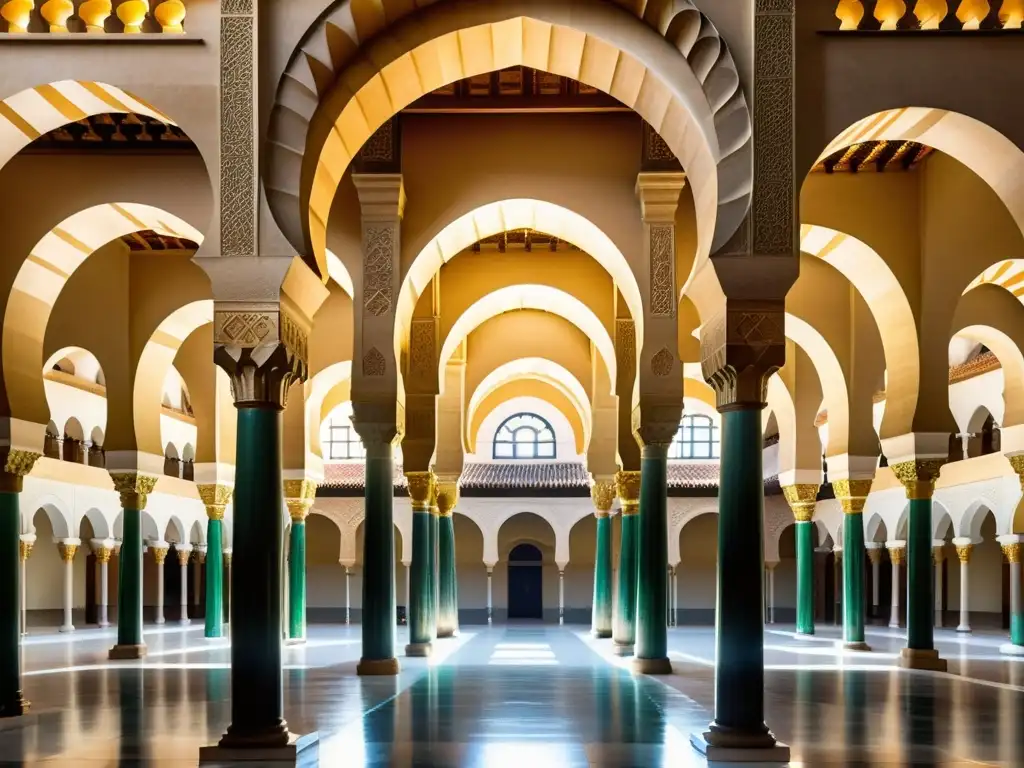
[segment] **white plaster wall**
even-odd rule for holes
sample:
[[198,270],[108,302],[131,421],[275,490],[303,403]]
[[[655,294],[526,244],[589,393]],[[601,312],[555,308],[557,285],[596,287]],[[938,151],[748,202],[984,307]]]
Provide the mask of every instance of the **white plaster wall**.
[[106,433],[107,405],[106,397],[62,383],[44,379],[43,384],[51,419],[57,427],[59,435],[63,437],[63,429],[68,420],[73,417],[81,424],[85,438],[90,441],[94,428]]
[[702,514],[688,522],[679,534],[679,542],[681,558],[677,571],[678,594],[677,606],[682,609],[715,609],[717,594],[717,536],[718,518],[717,514]]
[[168,443],[173,444],[179,459],[184,458],[186,445],[193,448],[197,443],[198,430],[195,424],[192,424],[162,413],[160,419],[162,444],[166,447]]
[[997,424],[1001,424],[1004,416],[1004,374],[1002,369],[998,369],[949,386],[949,400],[950,410],[956,422],[959,432],[967,433],[970,420],[979,407],[985,407],[991,414]]

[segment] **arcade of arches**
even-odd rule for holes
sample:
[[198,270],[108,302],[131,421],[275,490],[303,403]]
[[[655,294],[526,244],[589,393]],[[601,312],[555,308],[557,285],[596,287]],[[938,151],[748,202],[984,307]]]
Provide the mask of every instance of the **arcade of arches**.
[[[157,733],[184,760],[296,760],[317,750],[327,765],[360,740],[366,763],[390,765],[423,698],[491,696],[473,707],[429,710],[446,724],[500,707],[502,687],[529,687],[560,734],[522,732],[531,747],[557,741],[577,757],[589,742],[586,705],[607,688],[656,728],[612,727],[621,764],[703,760],[823,765],[945,758],[988,764],[1024,761],[1018,657],[1024,656],[1024,113],[1010,95],[1024,88],[1021,3],[712,0],[647,3],[551,0],[397,2],[342,0],[38,3],[0,2],[0,170],[4,190],[0,367],[0,716],[24,723],[0,734],[0,755],[19,748],[22,761],[96,757],[75,744],[90,701],[122,715],[96,736],[124,760],[153,759]],[[1000,728],[999,739],[937,736],[967,699]],[[841,709],[849,730],[841,745],[820,741],[806,719],[822,700]],[[26,697],[76,713],[59,739],[27,715]],[[182,723],[138,703],[181,689]],[[306,676],[335,691],[329,707],[304,690]],[[207,704],[201,733],[187,723],[189,704]],[[862,708],[878,719],[877,733],[850,726]],[[450,764],[490,764],[484,747]],[[928,703],[900,730],[906,700]]]

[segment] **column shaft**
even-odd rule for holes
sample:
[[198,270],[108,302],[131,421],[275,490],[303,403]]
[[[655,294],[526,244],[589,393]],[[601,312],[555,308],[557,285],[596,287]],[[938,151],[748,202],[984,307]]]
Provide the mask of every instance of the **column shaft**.
[[218,638],[223,636],[223,523],[221,519],[208,519],[206,563],[206,592],[205,637],[212,638]]
[[907,547],[908,604],[907,609],[907,647],[913,650],[933,650],[933,564],[931,522],[932,503],[930,498],[910,499]]
[[667,445],[648,444],[642,448],[639,527],[636,632],[636,655],[634,670],[651,674],[671,674],[671,665],[667,656],[667,630],[664,613],[667,600],[668,561],[667,556]]
[[970,633],[970,610],[969,561],[973,546],[969,544],[960,544],[956,546],[960,567],[960,618],[957,631],[963,633]]
[[157,590],[156,601],[156,609],[155,624],[166,624],[164,600],[165,583],[164,564],[163,559],[156,559],[156,586]]
[[493,567],[489,566],[487,568],[487,619],[488,625],[491,625],[493,621],[493,595],[492,591]]
[[796,631],[801,634],[810,635],[815,634],[813,580],[814,574],[813,521],[799,522],[795,522],[795,535],[797,578],[797,616]]
[[843,628],[844,644],[849,648],[865,650],[865,614],[864,563],[865,554],[863,516],[862,512],[846,512],[844,516],[843,563],[843,605],[844,615]]
[[607,513],[598,513],[596,520],[596,546],[592,619],[592,634],[599,638],[609,638],[612,633],[612,596],[611,579],[612,563],[611,540],[611,519]]
[[117,646],[125,649],[115,655],[130,654],[132,649],[144,649],[143,636],[143,600],[142,581],[143,577],[142,554],[141,510],[125,508],[123,514],[122,542],[118,556],[118,565]]
[[72,632],[76,629],[73,624],[73,609],[74,587],[73,579],[74,575],[74,551],[73,549],[68,558],[63,551],[61,553],[64,566],[63,583],[63,623],[59,630],[62,632]]
[[438,638],[439,602],[439,578],[438,565],[439,519],[435,510],[430,514],[429,542],[429,598],[428,602],[429,610],[429,623],[432,640]]
[[635,629],[637,598],[637,538],[639,519],[636,506],[634,506],[629,509],[623,508],[621,516],[619,567],[617,577],[617,602],[615,608],[613,635],[615,650],[620,655],[632,655],[635,638]]
[[399,670],[394,648],[396,615],[393,504],[393,455],[390,441],[367,445],[365,484],[365,506],[362,601],[362,657],[357,668],[357,674],[397,674]]
[[[222,747],[284,746],[289,737],[283,714],[283,691],[281,650],[282,576],[281,569],[283,492],[282,483],[282,407],[273,403],[256,401],[237,405],[237,435],[233,549],[238,578],[245,587],[236,595],[232,605],[231,682],[231,724],[221,742]],[[220,601],[223,561],[220,520],[212,521],[208,548],[206,626],[220,629],[221,607]]]
[[295,520],[293,517],[290,532],[289,585],[289,638],[293,640],[304,640],[306,636],[306,524],[304,520]]
[[[20,525],[19,492],[13,488],[0,491],[0,717],[21,716],[28,706],[23,697],[21,687],[20,602],[20,562]],[[13,485],[12,478],[7,476],[8,485]],[[20,487],[20,477],[16,482]]]
[[1010,561],[1010,643],[1015,646],[1024,646],[1024,599],[1022,599],[1021,567],[1019,556]]
[[346,625],[351,625],[351,604],[350,583],[351,569],[347,565],[345,568],[345,621]]
[[179,553],[180,583],[181,589],[180,602],[180,624],[186,624],[190,623],[188,612],[188,575],[187,552],[184,563],[181,562],[182,559]]
[[890,550],[891,574],[891,605],[889,625],[890,628],[900,628],[900,564],[902,557],[902,551],[894,548]]
[[406,649],[406,655],[425,656],[431,651],[431,639],[429,605],[431,582],[429,570],[430,564],[429,550],[430,540],[431,513],[428,506],[423,508],[414,508],[412,518],[412,560],[410,574],[410,592],[408,621],[410,642]]
[[772,564],[768,569],[768,623],[775,624],[775,579],[774,574],[776,564]]
[[717,660],[715,679],[715,718],[704,737],[709,744],[716,746],[772,747],[776,742],[764,722],[763,605],[763,582],[764,578],[762,440],[760,408],[740,407],[722,413],[722,455],[719,497],[718,573],[717,625],[716,630]]
[[438,636],[442,638],[456,636],[459,626],[458,617],[457,577],[454,526],[453,516],[449,513],[438,517],[439,530],[438,537],[439,614],[438,619]]

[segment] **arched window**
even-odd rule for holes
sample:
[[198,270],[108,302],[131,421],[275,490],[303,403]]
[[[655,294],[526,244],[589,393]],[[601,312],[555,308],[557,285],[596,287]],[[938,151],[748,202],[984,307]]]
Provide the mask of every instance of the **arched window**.
[[366,455],[361,439],[353,427],[349,417],[339,414],[335,414],[328,420],[325,444],[325,460],[336,460],[363,459]]
[[519,413],[505,419],[497,429],[493,444],[493,459],[556,459],[555,435],[551,426],[544,418],[532,413]]
[[718,459],[720,455],[720,437],[719,428],[709,416],[701,415],[685,415],[682,420],[670,447],[669,459]]

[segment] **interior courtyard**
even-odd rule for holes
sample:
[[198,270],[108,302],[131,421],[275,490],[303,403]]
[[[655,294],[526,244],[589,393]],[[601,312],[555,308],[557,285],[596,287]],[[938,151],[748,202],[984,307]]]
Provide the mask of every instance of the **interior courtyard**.
[[673,766],[1024,766],[1024,100],[1023,0],[0,0],[0,764],[72,766]]

